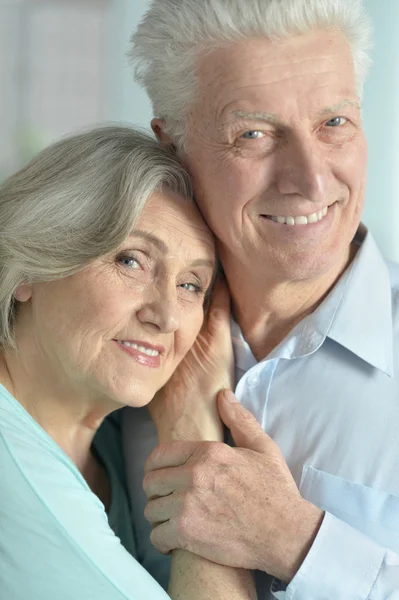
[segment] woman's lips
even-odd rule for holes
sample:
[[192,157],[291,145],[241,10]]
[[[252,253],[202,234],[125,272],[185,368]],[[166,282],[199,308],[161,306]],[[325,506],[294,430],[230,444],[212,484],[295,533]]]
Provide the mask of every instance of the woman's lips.
[[133,341],[114,340],[120,349],[140,364],[152,368],[159,368],[161,364],[161,353],[164,353],[165,349],[159,346],[152,346],[148,344],[132,342]]

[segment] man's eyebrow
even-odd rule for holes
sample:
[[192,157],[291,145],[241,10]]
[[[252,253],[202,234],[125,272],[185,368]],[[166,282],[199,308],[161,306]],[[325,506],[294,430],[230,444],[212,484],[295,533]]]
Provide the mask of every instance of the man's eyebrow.
[[265,112],[249,112],[238,110],[240,111],[235,111],[231,113],[231,117],[235,117],[249,120],[260,121],[264,121],[272,124],[276,124],[280,122],[276,114]]
[[[255,121],[263,121],[275,125],[281,124],[281,120],[276,114],[265,112],[248,112],[239,110],[231,113],[230,120],[233,118],[238,118]],[[320,112],[320,116],[329,115],[329,114],[338,112],[348,106],[361,110],[361,104],[356,100],[350,99],[346,99],[334,105],[323,108]]]
[[361,110],[361,103],[356,100],[350,99],[346,99],[334,105],[333,105],[323,108],[319,113],[321,116],[326,115],[333,113],[337,113],[348,106],[353,107],[359,110]]
[[[169,249],[165,242],[153,234],[140,230],[135,230],[131,232],[130,237],[138,237],[147,241],[151,243],[157,247],[163,254],[167,254]],[[215,267],[215,260],[209,259],[204,259],[200,258],[196,259],[189,264],[193,267],[200,266],[206,266],[212,269]]]

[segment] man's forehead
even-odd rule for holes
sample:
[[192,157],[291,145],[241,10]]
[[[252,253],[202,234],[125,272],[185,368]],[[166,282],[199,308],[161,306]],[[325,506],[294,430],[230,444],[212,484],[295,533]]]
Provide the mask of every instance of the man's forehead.
[[353,58],[349,45],[342,34],[320,31],[301,36],[297,36],[276,42],[263,38],[254,38],[240,41],[218,48],[199,56],[198,71],[200,83],[205,89],[214,90],[238,86],[245,88],[253,83],[280,84],[285,79],[306,77],[310,76],[319,77],[334,73],[335,77],[342,78],[344,69],[353,74]]

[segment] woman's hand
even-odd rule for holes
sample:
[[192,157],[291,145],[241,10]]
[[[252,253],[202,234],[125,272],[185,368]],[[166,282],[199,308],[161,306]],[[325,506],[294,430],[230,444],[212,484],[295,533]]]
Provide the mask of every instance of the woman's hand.
[[156,395],[148,407],[152,418],[157,428],[160,443],[178,440],[191,441],[223,441],[223,427],[218,413],[216,400],[219,390],[232,387],[233,381],[233,353],[230,332],[230,304],[228,288],[224,281],[217,281],[213,292],[211,304],[200,332],[193,346],[168,382]]
[[[217,397],[221,389],[232,387],[233,381],[233,354],[230,331],[230,306],[227,285],[219,280],[215,286],[210,307],[201,330],[193,346],[163,389],[158,392],[149,406],[149,410],[158,431],[159,443],[178,441],[223,441],[223,427],[217,407]],[[219,598],[256,600],[256,590],[252,572],[217,564],[186,550],[178,549],[172,551],[171,576],[168,590],[170,597],[176,600],[189,597],[198,600],[206,598]]]

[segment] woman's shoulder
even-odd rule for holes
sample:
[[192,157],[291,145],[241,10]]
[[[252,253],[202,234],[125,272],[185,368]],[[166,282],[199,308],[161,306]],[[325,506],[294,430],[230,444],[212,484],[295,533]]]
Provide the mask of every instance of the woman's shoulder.
[[61,477],[72,478],[78,486],[88,487],[86,482],[72,461],[39,424],[8,391],[5,387],[0,384],[0,438],[2,445],[0,453],[0,464],[8,463],[8,474],[14,473],[15,477],[20,474],[22,482],[27,486],[33,481],[40,482],[45,485],[49,473],[57,472],[60,476],[48,481],[50,486]]
[[[2,389],[0,393],[0,490],[1,504],[0,567],[0,596],[12,600],[23,597],[65,600],[72,597],[95,597],[99,600],[157,598],[162,599],[167,597],[152,578],[122,546],[117,536],[112,533],[102,503],[91,491],[75,466],[56,444],[30,420],[12,396]],[[105,429],[116,434],[111,422]],[[4,560],[8,568],[1,568]]]

